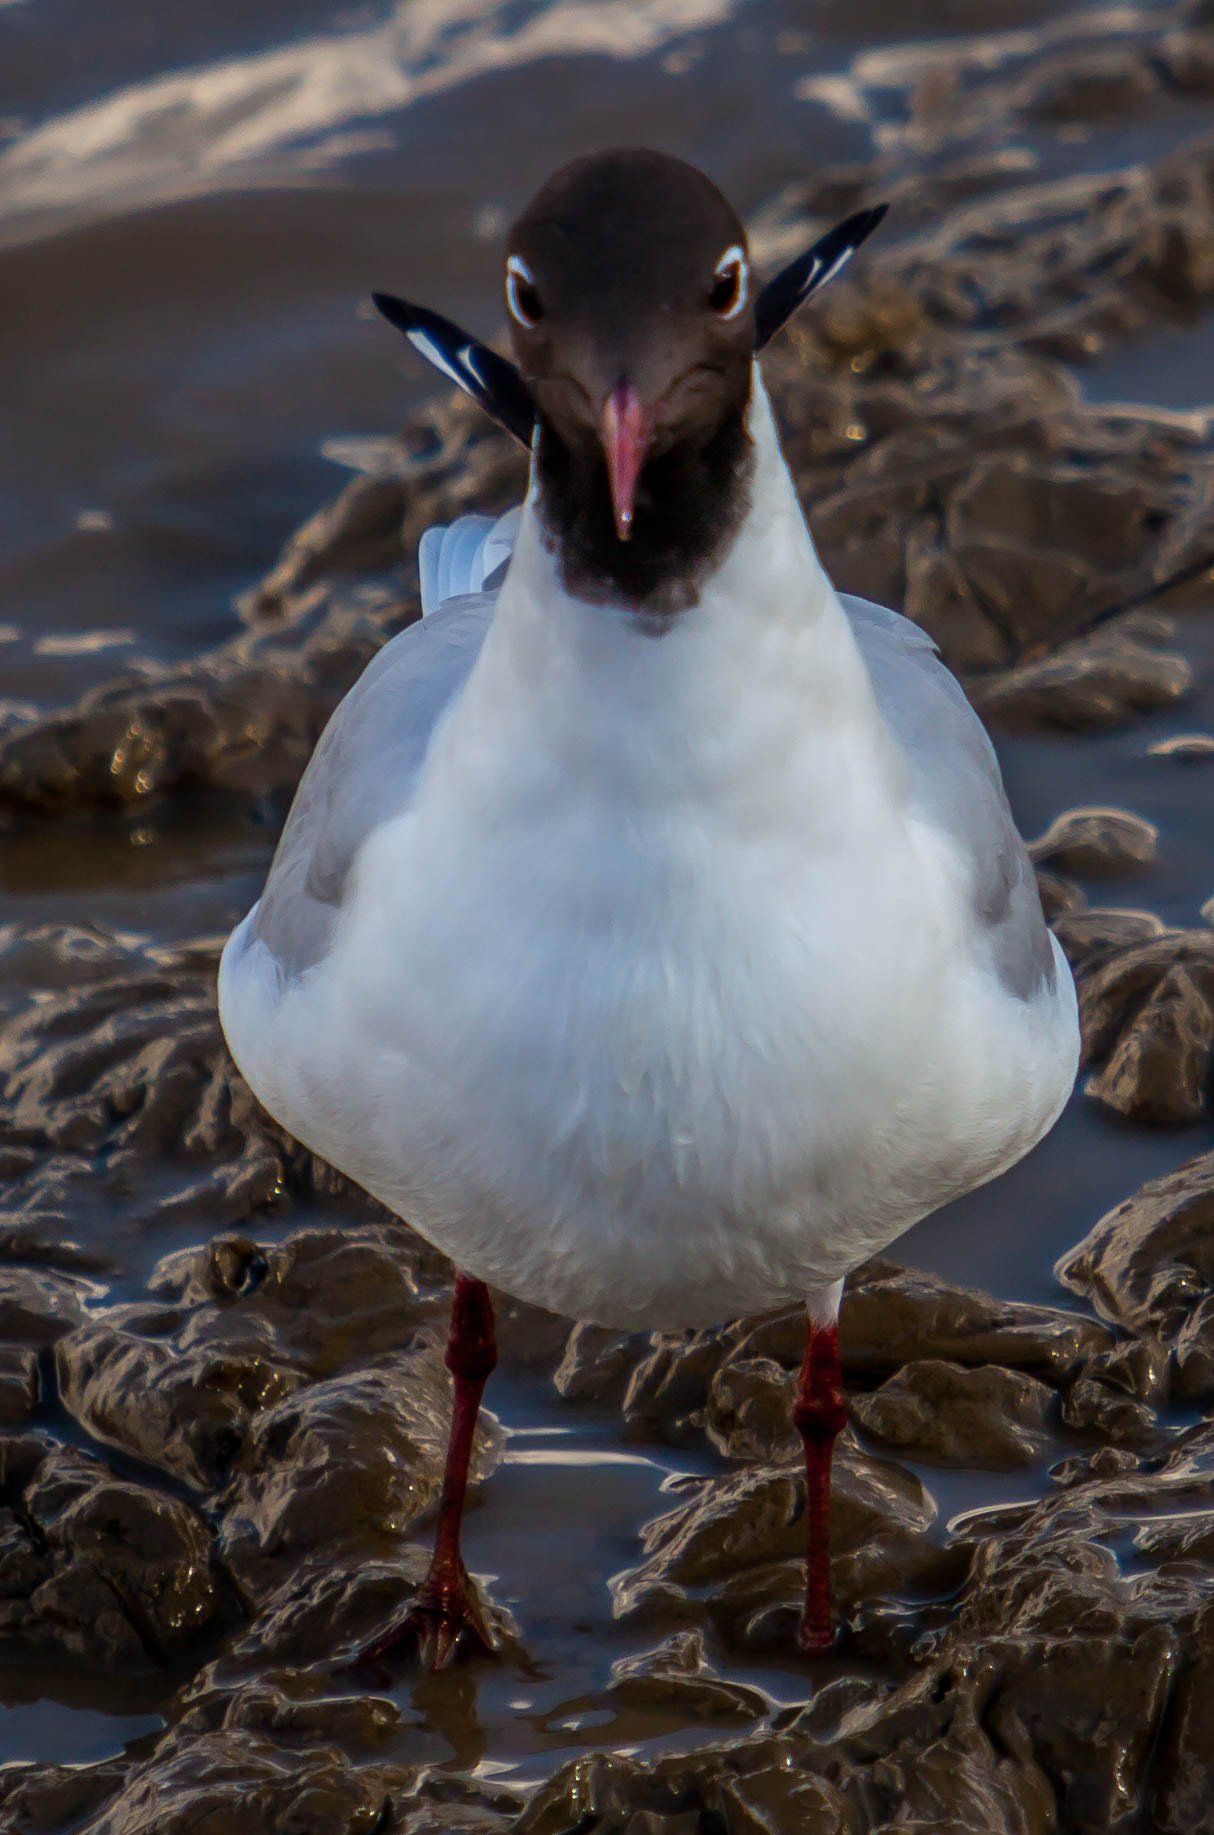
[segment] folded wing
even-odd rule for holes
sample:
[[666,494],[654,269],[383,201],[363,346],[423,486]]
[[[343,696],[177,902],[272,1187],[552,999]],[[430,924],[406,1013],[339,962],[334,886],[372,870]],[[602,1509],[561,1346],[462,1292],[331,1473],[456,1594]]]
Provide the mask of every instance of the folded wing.
[[408,808],[439,717],[465,685],[491,620],[501,575],[509,558],[517,512],[503,518],[466,517],[447,527],[426,531],[419,555],[425,616],[386,644],[334,712],[302,777],[247,937],[267,946],[283,979],[299,975],[327,954],[355,857],[370,833]]
[[1031,863],[1008,804],[996,755],[988,735],[954,676],[940,660],[931,638],[916,624],[883,607],[851,595],[839,595],[869,672],[882,714],[907,760],[914,811],[950,836],[973,876],[973,923],[995,971],[1008,991],[1025,1001],[1054,980],[1055,959]]

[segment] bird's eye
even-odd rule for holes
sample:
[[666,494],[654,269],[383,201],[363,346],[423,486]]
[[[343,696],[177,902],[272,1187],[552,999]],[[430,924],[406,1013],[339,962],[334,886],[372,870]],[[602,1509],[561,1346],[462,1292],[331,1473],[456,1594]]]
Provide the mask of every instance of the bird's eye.
[[721,257],[714,272],[714,280],[709,296],[709,305],[722,319],[733,319],[744,307],[748,294],[748,268],[742,249],[737,245],[732,245]]
[[520,257],[512,255],[507,260],[506,294],[509,310],[516,321],[526,328],[533,328],[543,317],[543,306],[530,271]]

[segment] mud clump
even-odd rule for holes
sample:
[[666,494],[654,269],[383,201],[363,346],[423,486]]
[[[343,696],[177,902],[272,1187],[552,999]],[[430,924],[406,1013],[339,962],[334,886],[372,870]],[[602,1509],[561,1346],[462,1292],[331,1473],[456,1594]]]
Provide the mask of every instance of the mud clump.
[[1195,1622],[1188,1661],[1179,1675],[1159,1767],[1159,1783],[1155,1792],[1153,1810],[1156,1826],[1167,1835],[1196,1835],[1209,1821],[1211,1795],[1209,1756],[1214,1738],[1214,1695],[1210,1694],[1214,1676],[1214,1607],[1205,1607]]
[[1074,972],[1085,975],[1120,948],[1162,935],[1166,927],[1160,918],[1149,911],[1079,907],[1051,917],[1051,927],[1061,943]]
[[[804,1473],[799,1466],[761,1467],[728,1478],[684,1483],[690,1500],[648,1526],[643,1536],[644,1560],[611,1582],[615,1612],[624,1622],[651,1623],[665,1615],[683,1623],[711,1624],[731,1647],[778,1647],[792,1639],[803,1602],[805,1579]],[[845,1439],[837,1446],[832,1481],[832,1572],[840,1609],[860,1615],[854,1631],[865,1647],[889,1655],[890,1631],[880,1623],[884,1617],[906,1618],[900,1603],[909,1589],[928,1591],[948,1573],[956,1577],[956,1553],[944,1554],[923,1535],[935,1516],[934,1505],[921,1484],[904,1468],[867,1456]]]
[[[731,1723],[748,1726],[766,1714],[767,1702],[759,1691],[725,1680],[716,1673],[706,1655],[703,1637],[697,1630],[675,1633],[653,1650],[618,1660],[612,1667],[611,1680],[605,1693],[621,1717],[644,1711],[653,1704],[667,1710],[677,1702],[680,1714],[693,1723]],[[573,1701],[562,1704],[562,1714],[577,1706]],[[596,1698],[588,1697],[587,1706]]]
[[0,1217],[0,1246],[12,1260],[105,1268],[105,1243],[94,1236],[98,1204],[108,1205],[116,1246],[148,1227],[184,1226],[194,1219],[201,1235],[302,1198],[322,1201],[341,1196],[343,1218],[383,1219],[382,1210],[292,1140],[259,1107],[226,1051],[216,1012],[215,979],[222,939],[205,937],[176,947],[110,937],[104,952],[83,948],[74,928],[14,926],[0,934],[0,976],[7,964],[21,984],[3,1026],[4,1056],[0,1071],[0,1152],[10,1156]]
[[[221,1543],[228,1566],[251,1596],[273,1587],[292,1564],[311,1551],[327,1547],[387,1555],[396,1545],[402,1531],[421,1518],[438,1496],[449,1415],[449,1383],[438,1348],[427,1343],[390,1362],[314,1383],[260,1411],[236,1463],[232,1485],[221,1501],[224,1514]],[[475,1472],[482,1475],[495,1463],[501,1442],[488,1415],[479,1433]]]
[[316,1377],[332,1375],[348,1364],[401,1348],[421,1327],[445,1325],[446,1292],[419,1284],[427,1273],[445,1283],[446,1262],[397,1220],[361,1224],[351,1220],[303,1227],[264,1247],[241,1233],[222,1234],[201,1248],[176,1252],[158,1263],[149,1277],[149,1291],[184,1316],[180,1330],[183,1348],[270,1347],[294,1368]]
[[1155,861],[1158,845],[1158,828],[1153,824],[1120,809],[1073,809],[1060,816],[1029,850],[1034,862],[1045,862],[1063,872],[1083,877],[1113,877],[1137,873]]
[[[1209,1656],[1211,1580],[1202,1555],[1210,1542],[1211,1471],[1205,1446],[1155,1476],[1090,1477],[1035,1506],[980,1512],[964,1526],[966,1558],[951,1578],[958,1598],[942,1627],[920,1641],[917,1668],[901,1682],[843,1678],[748,1738],[683,1759],[643,1764],[599,1755],[570,1765],[537,1793],[515,1827],[532,1835],[571,1828],[570,1812],[598,1815],[609,1829],[700,1827],[689,1815],[730,1814],[729,1827],[770,1828],[763,1815],[814,1813],[813,1826],[849,1831],[899,1826],[907,1817],[953,1831],[993,1827],[1092,1834],[1135,1827],[1148,1804],[1153,1827],[1196,1832],[1210,1811],[1208,1762],[1199,1743],[1208,1725],[1199,1690]],[[661,1535],[667,1575],[687,1558],[686,1582],[711,1583],[711,1573],[695,1560],[694,1524],[682,1517]],[[1137,1524],[1136,1548],[1162,1560],[1125,1572],[1113,1545],[1127,1524]],[[758,1547],[786,1532],[784,1515],[742,1512],[745,1526],[765,1525]],[[907,1524],[921,1535],[931,1527],[921,1519]]]
[[93,1835],[189,1835],[206,1829],[230,1835],[261,1835],[277,1827],[304,1835],[324,1835],[333,1830],[366,1835],[383,1828],[393,1789],[409,1781],[398,1771],[350,1767],[332,1747],[286,1749],[255,1733],[239,1728],[189,1739],[169,1739],[152,1760],[135,1766],[112,1801],[84,1826]]
[[242,796],[288,788],[296,782],[331,711],[386,638],[409,621],[410,611],[397,597],[368,589],[316,594],[332,601],[324,614],[313,601],[283,630],[244,633],[207,657],[170,671],[161,667],[89,692],[75,708],[45,717],[19,720],[0,739],[0,798],[16,806],[52,813],[84,803],[139,803],[158,793],[203,785],[229,789]]
[[27,1655],[63,1657],[101,1668],[141,1668],[180,1656],[218,1630],[231,1602],[212,1563],[213,1535],[202,1516],[187,1504],[132,1481],[119,1480],[100,1463],[42,1436],[0,1440],[0,1642]]
[[[628,1433],[676,1445],[697,1443],[706,1435],[718,1449],[738,1458],[776,1458],[797,1446],[791,1413],[795,1380],[805,1349],[805,1313],[798,1305],[759,1318],[689,1333],[622,1334],[577,1325],[570,1333],[554,1381],[565,1397],[618,1402]],[[893,1376],[915,1359],[936,1359],[970,1367],[1003,1366],[1061,1388],[1093,1357],[1112,1348],[1114,1335],[1093,1318],[1059,1309],[1004,1301],[877,1257],[848,1278],[841,1307],[839,1334],[844,1373],[850,1383]]]
[[1084,1086],[1093,1098],[1130,1119],[1157,1125],[1186,1126],[1200,1121],[1209,1109],[1214,1061],[1214,931],[1199,929],[1163,931],[1078,960],[1076,974],[1085,1064],[1099,1066]]
[[977,1290],[960,1288],[942,1278],[877,1258],[858,1269],[846,1289],[840,1315],[840,1333],[849,1342],[845,1355],[847,1372],[893,1373],[914,1356],[941,1358],[968,1365],[1001,1364],[1059,1382],[1086,1357],[1110,1345],[1112,1337],[1092,1319],[1059,1309],[1000,1300]]
[[32,1349],[18,1345],[2,1345],[0,1349],[0,1425],[11,1426],[23,1421],[36,1406],[41,1394],[41,1386],[37,1354]]
[[240,1448],[251,1416],[293,1386],[292,1373],[262,1357],[226,1358],[98,1321],[61,1339],[55,1356],[59,1394],[66,1411],[98,1440],[157,1467],[202,1493],[217,1486]]
[[44,1270],[25,1267],[0,1268],[0,1339],[41,1349],[47,1347],[82,1321],[87,1303],[98,1291],[94,1283]]
[[1161,1125],[1184,1126],[1200,1123],[1208,1107],[1211,1054],[1214,1049],[1214,1010],[1201,985],[1208,977],[1197,977],[1182,967],[1174,967],[1164,976],[1121,1037],[1102,1070],[1087,1081],[1087,1093],[1115,1111],[1137,1120]]
[[1204,1154],[1188,1162],[1176,1172],[1150,1182],[1099,1221],[1083,1241],[1059,1261],[1055,1272],[1063,1284],[1090,1299],[1101,1313],[1160,1349],[1169,1360],[1171,1392],[1186,1400],[1205,1400],[1214,1395],[1214,1155]]
[[972,1369],[940,1360],[921,1359],[910,1363],[872,1394],[858,1399],[854,1406],[859,1423],[876,1440],[891,1450],[904,1449],[915,1457],[976,1466],[1031,1466],[1051,1443],[1049,1423],[1055,1397],[1048,1386],[1027,1375],[993,1366]]
[[69,1825],[86,1835],[285,1835],[426,1835],[435,1829],[463,1835],[502,1835],[516,1815],[520,1798],[504,1789],[483,1788],[414,1767],[347,1761],[326,1731],[343,1731],[341,1701],[324,1704],[310,1729],[311,1740],[289,1740],[290,1725],[263,1731],[239,1722],[212,1731],[170,1734],[153,1757],[128,1765],[112,1762],[87,1768],[9,1765],[0,1776],[0,1806],[19,1835],[55,1835]]
[[1139,714],[1152,712],[1182,700],[1192,684],[1192,669],[1184,657],[1160,646],[1167,639],[1154,619],[1147,626],[1137,617],[1118,626],[1063,645],[1050,655],[1030,660],[990,679],[982,679],[971,685],[974,704],[986,719],[1011,726],[1056,728],[1079,732],[1122,726]]
[[1012,1828],[1044,1832],[1051,1828],[1049,1783],[1033,1765],[998,1755],[982,1727],[983,1685],[968,1676],[936,1673],[895,1689],[877,1684],[833,1684],[785,1731],[767,1730],[727,1746],[648,1763],[599,1753],[566,1766],[538,1791],[514,1827],[515,1835],[564,1835],[580,1814],[588,1825],[620,1835],[627,1829],[674,1835],[717,1825],[755,1835],[772,1828],[811,1828],[826,1835],[853,1835],[902,1822],[951,1832]]

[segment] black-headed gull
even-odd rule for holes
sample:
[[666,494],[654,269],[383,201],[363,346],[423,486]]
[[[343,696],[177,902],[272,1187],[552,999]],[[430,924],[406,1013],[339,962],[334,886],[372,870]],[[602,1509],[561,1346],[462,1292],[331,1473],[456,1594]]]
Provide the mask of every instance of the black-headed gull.
[[1010,1167],[1048,1131],[1071,1090],[1079,1050],[1073,981],[1048,929],[987,736],[925,634],[893,612],[835,591],[819,564],[774,427],[755,352],[877,223],[879,210],[852,217],[764,288],[755,289],[742,223],[706,176],[673,158],[639,150],[580,159],[548,182],[509,233],[503,278],[517,368],[424,308],[378,299],[412,343],[533,448],[522,512],[429,532],[421,553],[427,615],[384,647],[332,717],[299,788],[262,897],[228,942],[219,979],[222,1021],[235,1058],[271,1114],[447,1253],[459,1269],[448,1351],[456,1402],[433,1565],[406,1619],[375,1647],[415,1635],[436,1667],[466,1635],[489,1643],[459,1552],[460,1515],[476,1409],[495,1358],[489,1284],[571,1316],[629,1328],[698,1327],[803,1298],[809,1327],[794,1416],[806,1449],[810,1557],[800,1647],[817,1652],[831,1643],[827,1525],[830,1448],[845,1418],[835,1323],[844,1275],[927,1213]]

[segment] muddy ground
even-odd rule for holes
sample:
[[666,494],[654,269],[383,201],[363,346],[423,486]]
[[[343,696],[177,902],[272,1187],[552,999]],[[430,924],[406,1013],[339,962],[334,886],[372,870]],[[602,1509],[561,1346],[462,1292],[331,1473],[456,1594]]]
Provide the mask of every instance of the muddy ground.
[[[755,251],[774,263],[859,203],[892,199],[891,231],[772,352],[764,365],[817,542],[838,585],[904,608],[930,630],[995,732],[1033,839],[1044,899],[1078,978],[1086,1062],[1070,1115],[1031,1167],[852,1278],[840,1325],[851,1420],[837,1457],[833,1567],[845,1638],[823,1664],[791,1655],[805,1525],[792,1395],[802,1336],[797,1309],[692,1334],[616,1335],[500,1301],[502,1366],[491,1387],[467,1549],[503,1653],[432,1679],[397,1670],[374,1686],[342,1667],[405,1604],[423,1569],[450,1402],[441,1351],[451,1272],[440,1256],[270,1124],[225,1054],[213,986],[224,930],[266,863],[293,785],[328,712],[381,642],[418,615],[412,551],[429,522],[517,500],[524,460],[462,400],[429,399],[242,597],[234,634],[167,662],[154,644],[59,707],[14,696],[0,723],[0,860],[13,893],[0,940],[0,1696],[21,1727],[0,1770],[0,1825],[23,1835],[242,1835],[444,1830],[527,1835],[859,1835],[919,1827],[947,1835],[1197,1835],[1214,1819],[1214,421],[1170,363],[1214,306],[1214,17],[1204,6],[1070,14],[1038,29],[925,48],[896,72],[857,57],[851,86],[902,89],[897,125],[860,158],[779,189],[755,217]],[[1127,130],[1136,123],[1148,156],[1095,172],[1067,168],[1069,150]],[[1140,400],[1101,401],[1101,366],[1142,383]],[[1146,377],[1156,360],[1172,373],[1181,404],[1162,408]]]

